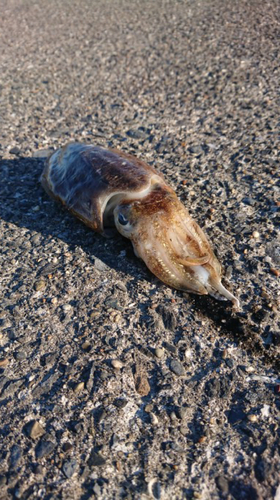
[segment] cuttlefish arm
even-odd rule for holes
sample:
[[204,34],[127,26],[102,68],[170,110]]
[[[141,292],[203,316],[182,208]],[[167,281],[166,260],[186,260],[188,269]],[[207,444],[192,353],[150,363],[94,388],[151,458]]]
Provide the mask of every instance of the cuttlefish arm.
[[240,306],[238,299],[221,284],[221,267],[211,248],[210,244],[206,236],[179,200],[171,188],[157,185],[153,187],[149,195],[141,200],[126,201],[115,209],[115,221],[118,231],[131,240],[136,254],[143,259],[148,268],[162,281],[170,286],[178,289],[203,295],[209,294],[220,300],[231,300],[236,307]]

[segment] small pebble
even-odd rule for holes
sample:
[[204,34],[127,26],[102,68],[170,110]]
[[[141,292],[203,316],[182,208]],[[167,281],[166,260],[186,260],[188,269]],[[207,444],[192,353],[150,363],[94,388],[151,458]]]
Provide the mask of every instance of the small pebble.
[[85,341],[82,345],[82,349],[86,351],[90,349],[91,345],[92,344],[88,341]]
[[44,280],[41,280],[37,281],[34,285],[34,287],[36,291],[40,291],[44,289],[45,289],[46,285],[46,282]]
[[254,231],[252,234],[252,235],[254,239],[258,239],[260,237],[260,233],[258,231]]
[[6,368],[9,362],[7,358],[4,358],[0,359],[0,368],[4,369],[5,368]]
[[216,483],[218,487],[224,495],[228,494],[229,488],[229,484],[227,480],[224,476],[218,476],[216,479]]
[[247,417],[247,419],[251,422],[257,422],[258,420],[258,416],[254,414],[249,414]]
[[40,441],[36,449],[36,458],[39,459],[40,459],[51,454],[55,447],[55,444],[51,441]]
[[117,408],[121,409],[125,407],[128,403],[128,401],[126,399],[122,398],[116,398],[113,403]]
[[151,404],[147,404],[145,407],[145,411],[146,413],[150,413],[151,412],[153,408],[153,404],[149,403]]
[[120,282],[116,283],[116,288],[117,288],[122,291],[125,292],[127,292],[127,289],[124,283]]
[[175,412],[173,410],[170,414],[170,419],[173,423],[176,422],[177,422],[177,417]]
[[36,464],[34,467],[33,472],[34,470],[34,473],[38,475],[43,474],[43,468],[40,464]]
[[191,349],[186,349],[184,353],[185,358],[188,359],[192,358],[193,354],[192,356],[192,352]]
[[175,374],[178,376],[182,376],[184,373],[184,368],[178,360],[172,359],[171,363],[170,364],[170,370]]
[[72,477],[75,472],[77,468],[77,462],[74,458],[72,459],[65,461],[62,467],[62,470],[66,477],[68,478]]
[[198,439],[198,443],[201,444],[202,444],[206,441],[207,437],[206,436],[202,436]]
[[12,446],[10,456],[10,462],[11,468],[16,468],[22,456],[22,451],[21,447],[15,444],[15,445]]
[[44,429],[39,422],[34,420],[35,421],[31,421],[27,427],[27,434],[34,440],[40,437],[44,434],[45,434],[45,430]]
[[46,158],[54,151],[50,149],[42,149],[40,150],[35,150],[33,153],[33,158]]
[[15,146],[16,147],[11,148],[9,152],[10,154],[17,155],[21,152],[20,151],[19,147]]
[[159,424],[159,420],[157,416],[152,412],[149,413],[150,416],[152,425],[157,425]]
[[67,313],[68,312],[72,310],[72,306],[69,304],[64,304],[62,307],[63,311]]
[[94,494],[94,498],[100,498],[102,493],[102,491],[100,486],[96,481],[95,484],[93,486],[92,490]]
[[120,370],[123,366],[123,364],[120,360],[116,359],[113,359],[111,362],[112,367],[116,369],[116,370]]
[[26,359],[27,355],[25,351],[18,351],[14,352],[14,358],[18,361],[22,361]]
[[280,275],[280,270],[274,268],[270,268],[270,272],[276,276],[279,277]]
[[167,342],[164,342],[164,346],[166,350],[167,350],[173,354],[176,354],[177,352],[177,348],[173,345]]
[[160,348],[156,348],[155,350],[155,354],[158,359],[161,359],[164,355],[164,349]]
[[7,481],[7,480],[6,476],[1,474],[0,477],[0,487],[2,487],[6,485]]
[[106,460],[98,453],[94,451],[92,451],[90,457],[88,461],[88,465],[91,467],[102,466],[106,463]]
[[64,452],[64,453],[68,453],[69,452],[73,449],[73,445],[71,443],[67,442],[65,442],[62,447],[62,448]]
[[135,388],[138,394],[142,396],[146,396],[148,395],[150,391],[150,387],[148,379],[145,373],[140,371],[137,371],[134,378],[135,382]]
[[75,385],[74,389],[74,393],[78,393],[84,390],[85,386],[85,383],[83,382],[79,382],[79,383]]

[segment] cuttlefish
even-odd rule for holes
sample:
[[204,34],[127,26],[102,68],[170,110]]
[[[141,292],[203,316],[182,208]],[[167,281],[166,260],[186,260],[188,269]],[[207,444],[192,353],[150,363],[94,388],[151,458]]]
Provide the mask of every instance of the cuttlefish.
[[116,149],[105,149],[101,147],[76,143],[70,143],[55,152],[47,159],[41,179],[44,189],[53,197],[58,200],[73,214],[96,232],[106,235],[107,227],[114,225],[123,236],[131,240],[136,256],[141,258],[153,274],[166,284],[176,289],[202,295],[209,294],[218,300],[231,300],[236,308],[240,305],[238,299],[221,284],[221,267],[204,232],[192,218],[171,187],[167,185],[162,175],[153,167],[133,156]]

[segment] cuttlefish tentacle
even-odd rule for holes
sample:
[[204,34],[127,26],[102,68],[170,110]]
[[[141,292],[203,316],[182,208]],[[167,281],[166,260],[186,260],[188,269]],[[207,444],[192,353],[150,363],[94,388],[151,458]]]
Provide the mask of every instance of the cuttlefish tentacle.
[[194,258],[188,257],[180,257],[179,255],[175,254],[175,257],[179,263],[185,266],[199,266],[207,264],[209,261],[210,257],[209,255],[205,255],[201,257]]
[[46,191],[56,199],[62,202],[67,209],[91,228],[104,235],[107,226],[113,223],[121,234],[131,240],[136,255],[143,259],[149,269],[161,280],[168,285],[178,289],[204,295],[209,294],[221,300],[231,300],[237,308],[239,303],[236,297],[221,284],[221,267],[204,232],[191,217],[187,210],[177,197],[173,189],[166,184],[162,176],[156,169],[131,155],[115,150],[108,150],[95,146],[74,143],[69,144],[53,153],[47,161],[41,178],[42,184]]

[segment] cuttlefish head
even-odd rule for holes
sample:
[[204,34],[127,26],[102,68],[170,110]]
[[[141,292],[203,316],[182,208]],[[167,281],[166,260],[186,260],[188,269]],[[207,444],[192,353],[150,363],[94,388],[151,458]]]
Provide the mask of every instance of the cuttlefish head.
[[221,284],[221,267],[211,248],[210,244],[206,236],[197,223],[193,220],[172,189],[166,186],[157,185],[152,188],[150,193],[142,199],[125,200],[115,208],[114,213],[115,224],[120,233],[131,240],[136,255],[142,259],[153,274],[168,285],[177,289],[203,295],[209,294],[220,300],[230,300],[234,303],[235,307],[239,307],[239,301]]

